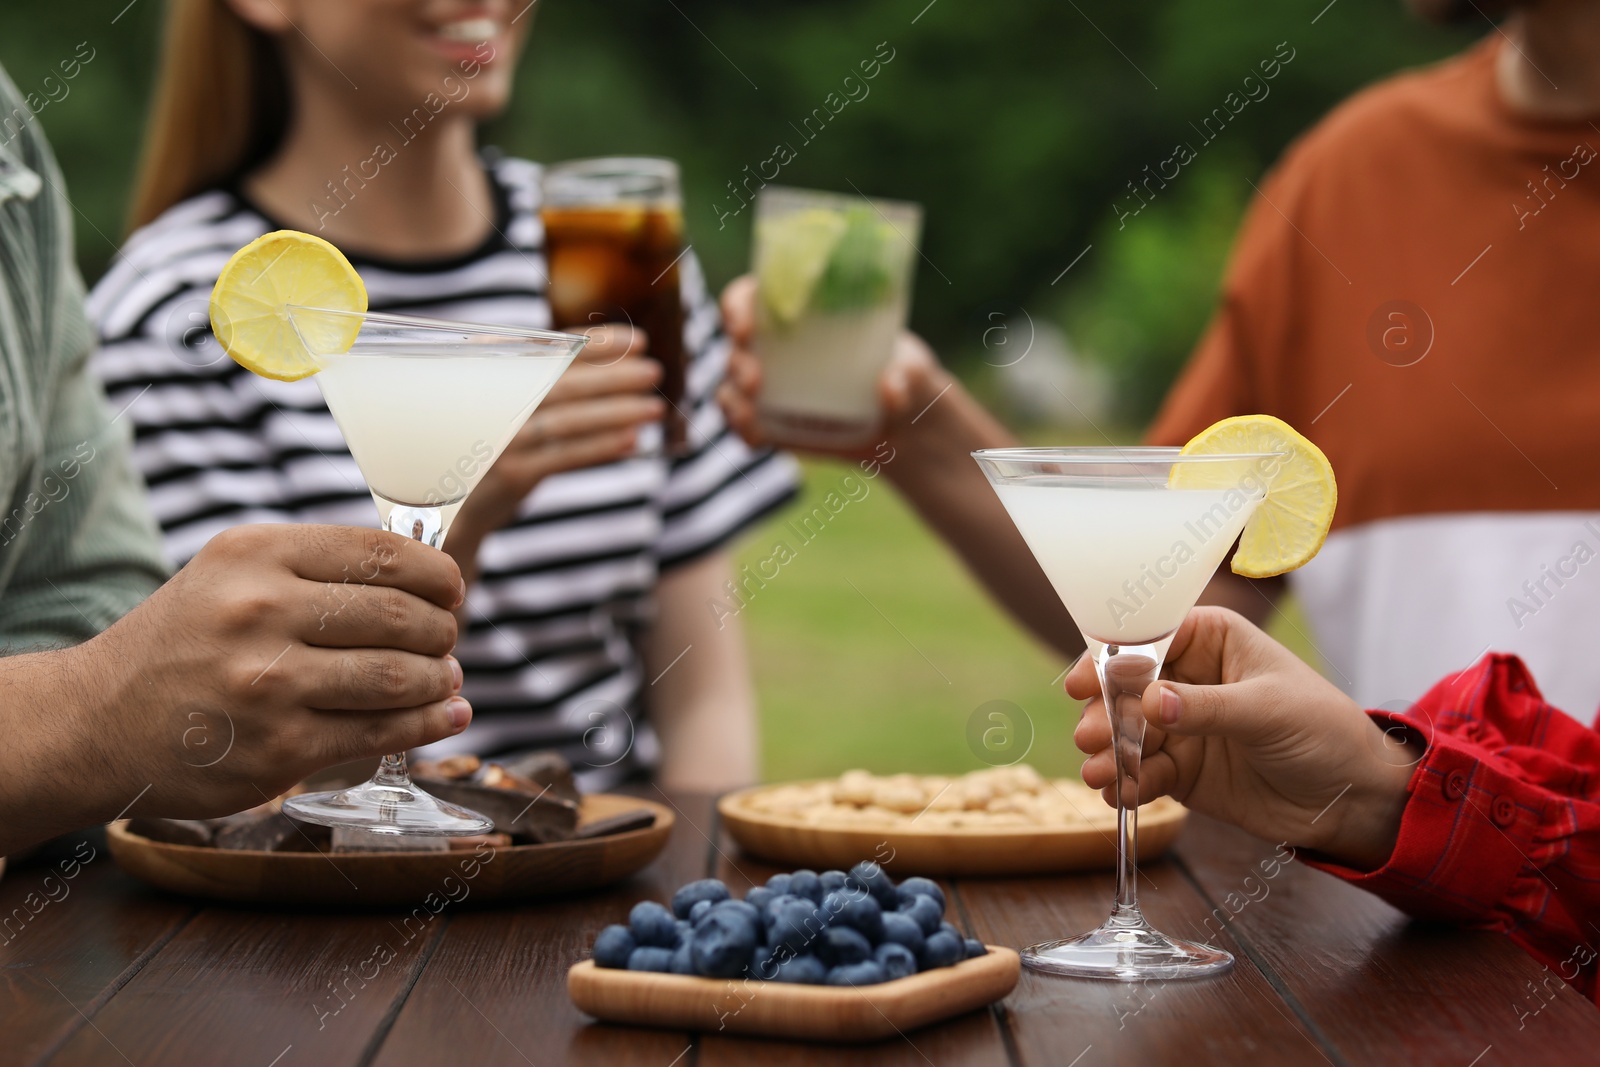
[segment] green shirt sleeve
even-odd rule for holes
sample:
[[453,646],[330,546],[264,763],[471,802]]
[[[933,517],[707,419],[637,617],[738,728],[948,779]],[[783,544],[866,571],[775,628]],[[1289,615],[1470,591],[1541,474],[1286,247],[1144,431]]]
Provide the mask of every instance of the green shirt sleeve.
[[83,642],[125,614],[157,588],[168,572],[141,483],[130,461],[128,427],[109,411],[101,389],[87,367],[95,337],[84,312],[82,283],[73,260],[70,209],[56,164],[33,117],[7,77],[0,71],[0,442],[0,655]]

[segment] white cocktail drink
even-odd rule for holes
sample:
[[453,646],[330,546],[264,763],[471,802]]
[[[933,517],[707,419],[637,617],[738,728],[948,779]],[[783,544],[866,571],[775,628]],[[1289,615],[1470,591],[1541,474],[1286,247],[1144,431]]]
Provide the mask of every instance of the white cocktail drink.
[[442,359],[435,350],[392,345],[366,349],[358,343],[349,353],[326,357],[315,380],[386,520],[392,505],[432,507],[454,504],[464,499],[565,370],[566,361],[488,345],[475,346]]
[[[372,492],[384,529],[440,549],[463,502],[587,342],[583,336],[357,312],[291,307],[289,314],[302,344],[317,364],[316,382]],[[411,783],[403,752],[384,757],[371,781],[342,790],[297,795],[284,801],[284,811],[304,822],[382,834],[474,835],[492,830],[490,818],[436,798]],[[371,583],[384,562],[376,557],[346,580]]]
[[1062,601],[1085,636],[1107,644],[1131,645],[1151,643],[1175,632],[1261,500],[1240,490],[1191,490],[1133,484],[1104,487],[1057,485],[1037,481],[995,486],[1000,499]]
[[1137,906],[1137,802],[1146,722],[1141,699],[1156,678],[1179,626],[1262,501],[1279,453],[1183,455],[1177,448],[998,448],[972,453],[1081,633],[1100,683],[1103,709],[1111,727],[1118,813],[1118,862],[1115,902],[1108,922],[1088,933],[1034,945],[1022,953],[1025,966],[1050,973],[1121,980],[1171,979],[1219,973],[1232,965],[1233,957],[1219,948],[1170,938],[1148,924]]

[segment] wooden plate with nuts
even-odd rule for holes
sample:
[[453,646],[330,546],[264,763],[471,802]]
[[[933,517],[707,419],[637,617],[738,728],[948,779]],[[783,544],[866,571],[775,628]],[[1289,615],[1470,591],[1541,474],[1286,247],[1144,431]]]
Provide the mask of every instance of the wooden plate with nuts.
[[[1116,856],[1116,814],[1096,791],[1073,779],[1046,779],[1025,764],[952,776],[908,775],[879,776],[852,770],[839,778],[759,786],[727,794],[717,804],[725,828],[746,853],[776,864],[817,869],[845,868],[862,859],[875,859],[897,877],[912,875],[1011,876],[1113,868]],[[1185,820],[1188,811],[1167,797],[1139,808],[1138,861],[1150,861],[1168,850]]]

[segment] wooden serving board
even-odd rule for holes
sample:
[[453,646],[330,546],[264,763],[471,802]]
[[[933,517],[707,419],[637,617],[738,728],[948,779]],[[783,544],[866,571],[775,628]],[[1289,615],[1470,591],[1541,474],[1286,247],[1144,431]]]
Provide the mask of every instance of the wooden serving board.
[[116,862],[134,876],[153,885],[182,895],[254,903],[388,907],[443,902],[529,900],[586,890],[620,881],[648,865],[664,849],[676,819],[670,807],[634,797],[597,794],[582,798],[579,826],[640,808],[652,810],[656,821],[651,827],[590,839],[495,849],[485,846],[473,851],[357,853],[276,852],[228,850],[156,842],[129,832],[124,821],[107,826],[108,844]]
[[[845,826],[820,825],[752,808],[751,798],[772,786],[759,786],[724,795],[717,804],[725,828],[746,853],[781,866],[808,867],[816,870],[845,869],[864,859],[875,859],[897,878],[913,875],[944,876],[1018,876],[1113,868],[1116,861],[1116,814],[1110,807],[1084,826],[1060,828],[1003,826],[967,829],[922,829],[913,823]],[[1140,807],[1136,856],[1141,863],[1155,859],[1170,847],[1187,817],[1187,809],[1168,797]]]
[[721,1032],[828,1042],[878,1041],[983,1007],[1007,995],[1019,981],[1020,957],[1011,949],[990,945],[987,955],[878,985],[847,987],[800,985],[745,979],[725,980],[600,968],[587,959],[568,971],[568,991],[577,1007],[587,1014],[605,1021],[678,1030]]

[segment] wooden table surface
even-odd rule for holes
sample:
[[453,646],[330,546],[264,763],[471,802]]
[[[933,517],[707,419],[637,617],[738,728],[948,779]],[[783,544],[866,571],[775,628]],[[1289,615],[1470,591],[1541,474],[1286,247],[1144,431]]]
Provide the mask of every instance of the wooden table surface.
[[[680,817],[670,845],[654,865],[626,884],[567,901],[515,907],[452,905],[424,928],[400,928],[397,914],[279,912],[178,900],[145,888],[117,869],[99,837],[76,846],[89,860],[70,882],[52,876],[58,865],[13,867],[0,884],[0,1065],[247,1065],[251,1067],[578,1064],[672,1067],[823,1062],[884,1067],[1005,1063],[1087,1067],[1112,1064],[1443,1064],[1458,1067],[1600,1061],[1600,1012],[1500,935],[1420,927],[1371,896],[1294,861],[1274,865],[1275,847],[1194,816],[1172,858],[1140,872],[1141,902],[1157,927],[1177,935],[1202,936],[1208,920],[1239,964],[1218,979],[1136,985],[1045,977],[1025,972],[1014,993],[992,1008],[869,1046],[808,1045],[595,1024],[574,1009],[565,992],[566,969],[587,955],[594,934],[641,899],[665,899],[683,881],[715,873],[739,893],[774,869],[741,856],[717,826],[710,798],[673,795]],[[1104,918],[1113,891],[1110,872],[1083,876],[946,882],[954,923],[987,942],[1017,947],[1090,928]],[[370,982],[352,978],[380,944],[394,952]]]

